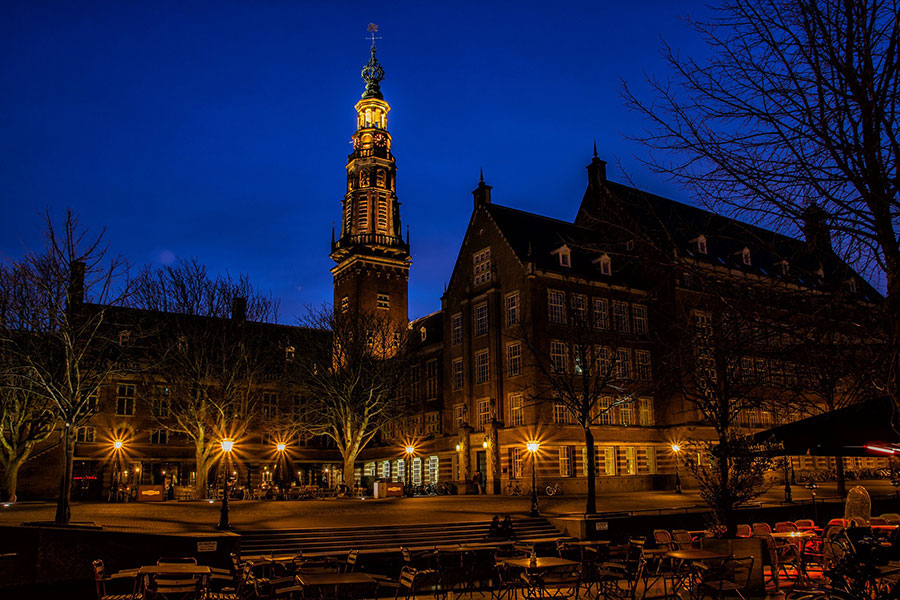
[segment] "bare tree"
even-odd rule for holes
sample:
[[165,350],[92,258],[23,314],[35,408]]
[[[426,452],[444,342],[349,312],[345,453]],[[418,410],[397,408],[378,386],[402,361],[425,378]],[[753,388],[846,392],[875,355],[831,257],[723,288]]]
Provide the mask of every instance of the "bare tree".
[[127,370],[123,349],[118,342],[120,329],[115,322],[115,310],[124,304],[131,290],[127,264],[120,256],[111,257],[103,243],[103,233],[94,237],[79,224],[77,217],[69,211],[57,226],[47,214],[43,252],[27,254],[21,261],[8,267],[21,278],[21,294],[3,308],[0,331],[4,354],[16,367],[16,380],[21,392],[36,396],[35,401],[49,403],[62,430],[63,464],[55,522],[67,525],[71,516],[70,504],[75,432],[97,409],[93,399],[104,382]]
[[142,381],[141,394],[153,407],[152,413],[161,427],[186,436],[194,446],[196,465],[195,496],[204,499],[207,494],[209,470],[220,457],[220,444],[223,439],[241,440],[252,424],[261,391],[271,385],[271,375],[279,375],[284,355],[278,326],[271,324],[277,317],[277,304],[268,296],[257,291],[245,276],[235,280],[227,276],[211,277],[204,266],[193,260],[183,260],[171,266],[144,270],[138,279],[135,292],[136,305],[148,312],[141,338]]
[[327,307],[311,311],[302,322],[304,335],[300,343],[303,352],[294,363],[296,383],[306,389],[309,396],[308,421],[309,432],[314,435],[322,435],[334,441],[343,458],[343,482],[351,488],[354,484],[355,461],[358,455],[389,423],[402,421],[406,414],[406,397],[410,360],[410,340],[407,328],[400,329],[387,318],[367,313],[335,313]]
[[821,211],[830,223],[821,238],[823,252],[834,248],[858,268],[885,284],[887,296],[883,314],[889,339],[889,388],[895,404],[900,406],[900,159],[900,131],[897,127],[900,95],[900,8],[896,0],[729,0],[718,7],[716,19],[694,25],[711,50],[710,60],[702,62],[682,58],[668,45],[663,50],[672,72],[671,80],[651,79],[656,95],[650,102],[624,88],[629,104],[650,119],[651,131],[641,140],[662,153],[655,156],[651,165],[689,187],[707,204],[792,231],[802,229],[809,210]]
[[622,331],[630,325],[611,321],[606,303],[602,315],[599,308],[587,306],[587,295],[578,293],[570,286],[566,322],[552,331],[543,330],[536,334],[533,324],[521,324],[516,331],[515,338],[521,341],[526,350],[525,359],[526,366],[533,368],[537,376],[526,391],[529,403],[554,409],[559,406],[573,423],[582,428],[586,449],[587,494],[585,512],[590,514],[596,513],[596,482],[597,472],[594,427],[608,421],[614,409],[635,405],[641,392],[653,391],[649,345],[640,343]]

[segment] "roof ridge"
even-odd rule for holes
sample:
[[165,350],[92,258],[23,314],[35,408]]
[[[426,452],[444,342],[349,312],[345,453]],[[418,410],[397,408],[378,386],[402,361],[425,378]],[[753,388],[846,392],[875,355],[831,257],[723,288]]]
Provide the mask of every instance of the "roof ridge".
[[497,208],[545,220],[550,221],[589,232],[592,231],[591,229],[574,223],[572,222],[531,212],[516,208],[493,203],[485,207],[490,210]]

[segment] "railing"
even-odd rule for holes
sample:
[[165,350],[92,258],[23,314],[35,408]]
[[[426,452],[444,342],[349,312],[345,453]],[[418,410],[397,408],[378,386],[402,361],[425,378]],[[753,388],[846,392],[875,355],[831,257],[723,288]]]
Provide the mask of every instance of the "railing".
[[345,235],[338,239],[333,245],[333,250],[339,248],[346,248],[358,245],[377,245],[407,249],[406,244],[401,237],[384,234],[358,234],[356,235]]

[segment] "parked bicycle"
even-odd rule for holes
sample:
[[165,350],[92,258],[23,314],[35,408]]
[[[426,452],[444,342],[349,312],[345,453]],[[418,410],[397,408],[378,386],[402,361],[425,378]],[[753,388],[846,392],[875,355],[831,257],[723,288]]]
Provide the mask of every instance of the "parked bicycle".
[[559,482],[551,482],[545,486],[545,492],[548,497],[549,496],[561,495],[563,492],[562,488]]
[[524,494],[524,491],[517,480],[510,480],[505,487],[505,494],[508,495],[519,496]]

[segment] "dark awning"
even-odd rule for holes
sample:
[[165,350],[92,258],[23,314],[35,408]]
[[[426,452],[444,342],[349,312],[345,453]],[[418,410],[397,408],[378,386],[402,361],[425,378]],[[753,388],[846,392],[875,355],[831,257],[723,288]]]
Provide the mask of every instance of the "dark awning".
[[[885,456],[896,452],[900,455],[900,435],[893,429],[894,411],[891,401],[885,396],[760,432],[754,435],[754,439],[761,442],[771,440],[783,446],[785,455],[851,456]],[[885,449],[883,451],[873,450],[872,447]]]

